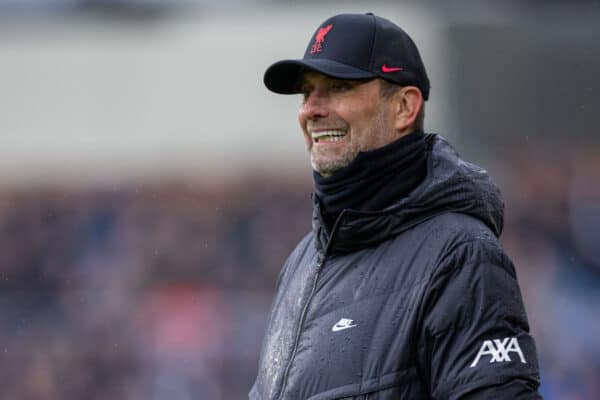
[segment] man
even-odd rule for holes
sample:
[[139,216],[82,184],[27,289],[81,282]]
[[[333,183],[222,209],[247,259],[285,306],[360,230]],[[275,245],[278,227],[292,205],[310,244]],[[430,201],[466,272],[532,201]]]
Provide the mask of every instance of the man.
[[249,394],[251,400],[306,399],[538,399],[539,378],[535,346],[529,329],[513,265],[497,241],[502,228],[503,206],[499,191],[483,170],[462,160],[442,137],[423,133],[424,101],[428,99],[430,84],[417,48],[408,35],[391,21],[372,15],[341,14],[328,19],[315,31],[302,60],[283,60],[270,66],[264,76],[266,87],[279,94],[303,93],[299,120],[310,155],[315,181],[313,228],[288,258],[281,272],[264,340],[257,379]]

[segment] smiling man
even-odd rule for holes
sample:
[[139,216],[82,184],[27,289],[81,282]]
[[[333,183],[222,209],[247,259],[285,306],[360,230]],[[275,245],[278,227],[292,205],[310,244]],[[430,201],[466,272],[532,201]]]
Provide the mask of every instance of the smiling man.
[[539,377],[535,345],[529,329],[513,265],[498,241],[503,221],[503,206],[499,191],[483,169],[462,160],[441,136],[423,133],[424,101],[429,98],[430,83],[416,45],[404,31],[388,20],[371,14],[342,14],[331,17],[316,29],[302,59],[279,61],[268,68],[263,79],[270,90],[283,94],[303,94],[299,121],[310,157],[316,189],[313,198],[313,229],[298,245],[282,268],[264,339],[256,382],[250,392],[251,400],[404,399],[538,399]]

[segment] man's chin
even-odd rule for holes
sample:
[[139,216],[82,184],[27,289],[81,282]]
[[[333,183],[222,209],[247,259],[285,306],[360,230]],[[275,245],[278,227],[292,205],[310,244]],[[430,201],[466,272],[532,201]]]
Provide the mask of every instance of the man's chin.
[[342,161],[334,162],[328,161],[330,162],[314,162],[313,160],[312,165],[313,170],[320,174],[321,176],[328,177],[347,166],[349,162]]

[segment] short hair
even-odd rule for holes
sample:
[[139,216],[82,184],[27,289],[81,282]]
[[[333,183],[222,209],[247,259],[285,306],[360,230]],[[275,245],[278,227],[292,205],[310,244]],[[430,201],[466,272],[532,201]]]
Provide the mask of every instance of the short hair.
[[[390,99],[396,92],[400,90],[403,86],[397,84],[380,78],[380,96],[386,99]],[[424,101],[415,119],[413,126],[414,131],[424,131],[425,105]]]

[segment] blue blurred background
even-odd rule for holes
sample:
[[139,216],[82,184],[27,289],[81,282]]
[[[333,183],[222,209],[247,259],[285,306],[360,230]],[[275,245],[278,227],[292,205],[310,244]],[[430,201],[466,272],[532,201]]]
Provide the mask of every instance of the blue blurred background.
[[466,158],[487,168],[504,192],[507,210],[503,243],[515,263],[542,366],[542,391],[546,399],[600,399],[600,134],[600,3],[596,1],[350,1],[188,0],[0,0],[0,387],[2,399],[243,399],[252,383],[265,321],[279,268],[297,241],[310,227],[311,172],[296,118],[300,98],[274,95],[262,87],[262,71],[274,60],[300,57],[314,29],[328,16],[341,12],[374,12],[397,22],[412,35],[420,48],[432,82],[432,94],[427,106],[426,130],[446,136]]

